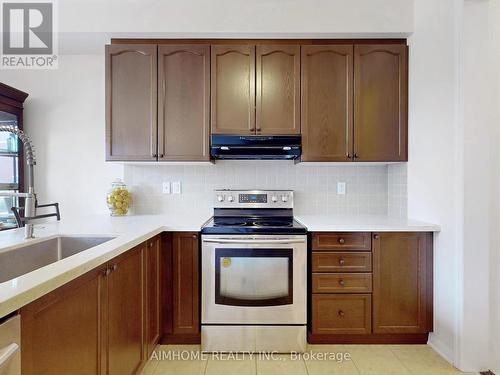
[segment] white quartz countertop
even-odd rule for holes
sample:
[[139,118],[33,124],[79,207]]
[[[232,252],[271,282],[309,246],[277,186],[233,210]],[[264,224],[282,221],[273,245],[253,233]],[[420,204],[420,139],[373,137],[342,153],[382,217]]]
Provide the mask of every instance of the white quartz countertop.
[[[120,217],[111,217],[107,215],[83,216],[77,220],[64,220],[60,222],[35,225],[35,239],[24,240],[24,229],[17,229],[0,232],[0,253],[8,251],[23,251],[22,246],[31,243],[59,236],[111,236],[116,238],[97,246],[56,262],[24,275],[0,284],[0,318],[16,310],[55,289],[97,267],[150,238],[164,231],[199,231],[208,218],[186,213],[185,217],[173,217],[165,215],[143,215]],[[440,231],[439,226],[407,219],[393,218],[382,216],[359,216],[353,217],[343,216],[300,215],[296,218],[305,225],[309,231]]]
[[440,226],[433,224],[405,218],[392,217],[381,215],[368,215],[348,216],[341,215],[337,216],[331,215],[299,215],[294,217],[300,222],[307,227],[309,232],[333,232],[337,231],[348,232],[436,232],[440,231]]

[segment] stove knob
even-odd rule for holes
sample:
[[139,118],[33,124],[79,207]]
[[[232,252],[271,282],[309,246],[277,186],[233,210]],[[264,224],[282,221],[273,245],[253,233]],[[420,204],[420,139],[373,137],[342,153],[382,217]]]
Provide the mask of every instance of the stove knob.
[[287,195],[283,195],[282,198],[282,200],[283,202],[287,202],[288,200],[288,196]]
[[224,196],[223,195],[219,195],[218,194],[217,199],[219,202],[223,202],[224,200]]
[[271,198],[272,203],[273,202],[277,202],[278,200],[277,196],[273,195]]
[[229,202],[233,202],[234,201],[234,197],[231,195],[229,195],[227,199],[228,199]]

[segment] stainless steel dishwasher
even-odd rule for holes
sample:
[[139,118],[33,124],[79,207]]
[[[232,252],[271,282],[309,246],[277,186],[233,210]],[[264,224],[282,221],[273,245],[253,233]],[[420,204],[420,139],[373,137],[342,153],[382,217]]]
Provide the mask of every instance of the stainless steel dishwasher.
[[20,349],[21,343],[20,320],[20,315],[15,315],[0,319],[0,375],[21,375],[21,353]]

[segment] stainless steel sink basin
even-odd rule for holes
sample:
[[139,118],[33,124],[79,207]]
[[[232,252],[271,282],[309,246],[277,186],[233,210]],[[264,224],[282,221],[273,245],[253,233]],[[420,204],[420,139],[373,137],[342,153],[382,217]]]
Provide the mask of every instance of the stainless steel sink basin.
[[26,245],[22,247],[17,247],[11,250],[0,252],[0,283],[10,280],[40,268],[101,244],[116,238],[114,237],[89,237],[67,236],[61,236]]

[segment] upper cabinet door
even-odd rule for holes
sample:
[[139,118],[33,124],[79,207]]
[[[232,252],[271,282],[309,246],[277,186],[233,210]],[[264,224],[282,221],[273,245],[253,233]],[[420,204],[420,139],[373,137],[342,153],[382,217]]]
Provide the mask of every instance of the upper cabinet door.
[[256,51],[256,134],[282,135],[293,134],[300,134],[300,45],[257,45]]
[[302,161],[351,161],[353,154],[353,103],[352,99],[353,89],[353,45],[308,45],[302,47],[302,109],[301,113],[302,139]]
[[407,45],[355,45],[354,50],[354,84],[355,88],[354,101],[354,153],[357,161],[407,161],[407,102],[408,98],[407,89]]
[[106,160],[136,161],[141,160],[157,160],[157,45],[107,45],[106,50]]
[[251,45],[213,45],[211,51],[211,115],[212,133],[219,134],[255,134],[255,46]]
[[210,110],[209,104],[210,96],[210,47],[206,45],[165,45],[158,47],[159,92],[158,109],[158,132],[159,144],[158,157],[160,161],[177,160],[193,161],[202,160],[209,160],[209,126],[210,120],[209,116]]

